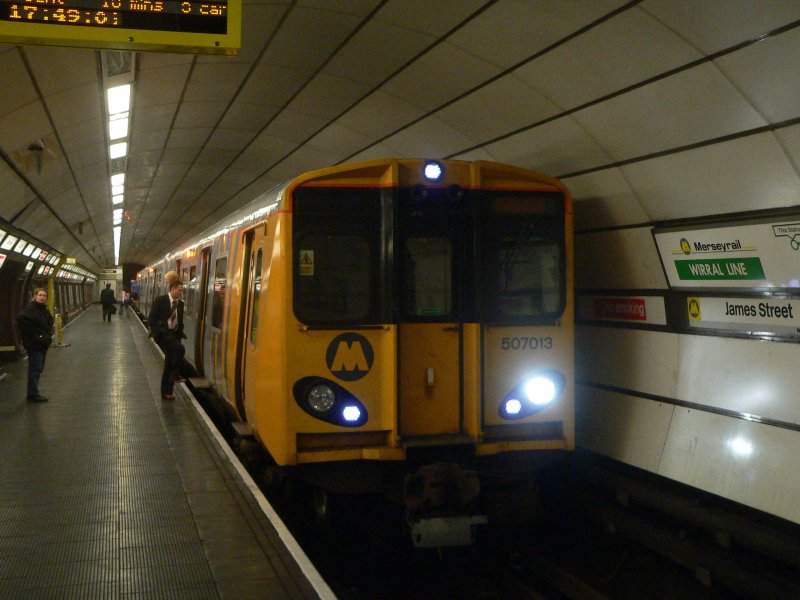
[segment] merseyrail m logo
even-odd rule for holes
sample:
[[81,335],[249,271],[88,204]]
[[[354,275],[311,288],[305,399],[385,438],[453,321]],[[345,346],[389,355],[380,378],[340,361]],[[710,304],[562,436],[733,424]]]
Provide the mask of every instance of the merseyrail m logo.
[[341,334],[332,340],[327,349],[326,356],[327,365],[332,374],[343,381],[355,381],[365,376],[371,368],[374,360],[374,352],[368,340],[359,334],[350,332]]

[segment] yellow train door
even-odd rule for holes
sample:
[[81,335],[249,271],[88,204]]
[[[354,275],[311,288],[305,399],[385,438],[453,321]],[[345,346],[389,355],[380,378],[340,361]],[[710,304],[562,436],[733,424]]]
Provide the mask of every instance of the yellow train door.
[[260,356],[260,349],[257,344],[257,335],[262,284],[262,269],[265,253],[266,225],[262,224],[244,233],[241,271],[241,292],[239,316],[236,333],[236,351],[234,385],[234,394],[237,411],[243,420],[254,417],[254,377],[247,377],[248,373],[255,373]]
[[461,327],[456,317],[459,312],[456,293],[462,244],[455,232],[429,231],[427,222],[422,226],[407,224],[399,244],[399,265],[401,288],[400,307],[401,317],[398,326],[398,385],[400,432],[403,438],[460,434],[463,430],[463,373],[461,368],[462,344]]
[[454,434],[462,432],[463,395],[462,376],[459,358],[461,354],[460,327],[455,323],[408,323],[399,326],[399,387],[401,436],[408,437]]

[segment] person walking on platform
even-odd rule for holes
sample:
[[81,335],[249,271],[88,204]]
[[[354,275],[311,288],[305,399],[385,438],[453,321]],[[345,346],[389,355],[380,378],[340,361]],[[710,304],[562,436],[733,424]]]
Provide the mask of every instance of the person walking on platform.
[[106,321],[106,316],[110,323],[112,315],[113,314],[112,309],[116,303],[114,292],[111,288],[111,284],[106,282],[106,287],[101,293],[100,297],[103,313],[103,321]]
[[27,401],[32,402],[47,402],[49,399],[39,394],[38,383],[45,364],[46,355],[51,343],[53,331],[54,320],[47,306],[47,290],[38,287],[34,292],[34,299],[25,306],[16,318],[20,331],[23,345],[28,355],[28,368]]
[[122,310],[129,319],[130,317],[128,311],[128,307],[130,303],[130,295],[124,288],[121,293],[121,298]]
[[172,271],[165,274],[165,281],[168,287],[168,293],[157,297],[154,301],[148,317],[148,323],[150,327],[150,334],[164,353],[165,359],[161,382],[161,391],[162,399],[169,400],[174,398],[174,384],[183,381],[180,372],[184,360],[185,350],[181,340],[186,338],[183,332],[183,314],[184,310],[182,298],[184,287],[176,272]]

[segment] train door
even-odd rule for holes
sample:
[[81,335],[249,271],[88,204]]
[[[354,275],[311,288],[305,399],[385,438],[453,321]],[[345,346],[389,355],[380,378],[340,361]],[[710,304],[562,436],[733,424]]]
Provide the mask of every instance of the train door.
[[251,298],[250,289],[250,284],[252,276],[251,269],[254,261],[251,255],[255,230],[252,229],[243,233],[243,243],[240,296],[240,307],[236,330],[236,351],[234,373],[234,398],[238,414],[243,420],[245,416],[244,368],[245,362],[244,357],[247,345],[246,337],[248,330],[247,323],[248,307]]
[[199,287],[197,289],[197,296],[198,302],[194,352],[194,364],[200,375],[205,376],[203,359],[204,355],[204,345],[206,325],[207,301],[209,294],[208,286],[211,257],[211,248],[207,247],[202,250],[200,264],[201,270]]
[[420,198],[412,192],[400,197],[398,227],[395,254],[398,265],[400,296],[400,317],[398,321],[398,384],[400,431],[403,438],[463,433],[464,428],[463,342],[462,323],[466,315],[463,294],[459,293],[465,279],[469,230],[463,204],[467,201],[463,197],[449,198],[443,192]]
[[266,225],[253,230],[247,259],[248,263],[248,281],[246,291],[246,296],[244,326],[244,334],[242,342],[242,350],[243,354],[240,370],[240,376],[242,383],[244,415],[254,416],[254,401],[256,393],[256,384],[257,378],[253,376],[258,370],[259,365],[264,365],[266,361],[263,346],[258,344],[259,314],[262,295],[262,276],[266,243]]

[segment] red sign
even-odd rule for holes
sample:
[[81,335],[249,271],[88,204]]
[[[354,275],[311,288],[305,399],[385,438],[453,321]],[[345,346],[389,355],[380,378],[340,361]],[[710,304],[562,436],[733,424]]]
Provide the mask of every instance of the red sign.
[[594,314],[594,318],[603,319],[614,319],[643,321],[647,320],[646,308],[644,299],[630,298],[596,297],[593,300]]
[[2,266],[6,258],[6,255],[4,254],[0,254],[0,268],[2,268]]

